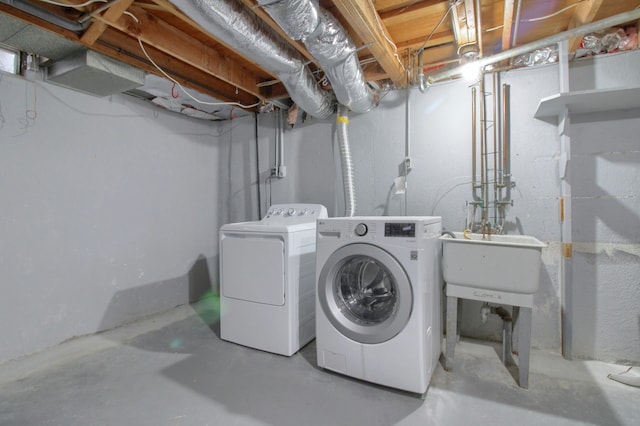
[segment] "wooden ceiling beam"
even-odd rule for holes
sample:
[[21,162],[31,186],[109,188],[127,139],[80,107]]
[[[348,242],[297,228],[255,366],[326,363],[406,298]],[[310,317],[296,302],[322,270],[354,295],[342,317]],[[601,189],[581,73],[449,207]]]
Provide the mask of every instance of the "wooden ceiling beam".
[[[158,65],[181,84],[186,87],[208,95],[225,102],[237,102],[247,105],[257,103],[257,97],[241,90],[236,93],[236,86],[219,79],[212,75],[175,59],[170,55],[151,46],[145,46],[147,51]],[[137,40],[114,28],[108,28],[99,39],[90,48],[94,50],[159,76],[165,77],[156,67],[151,64],[140,50]]]
[[261,80],[254,74],[249,72],[245,67],[192,37],[150,14],[143,9],[134,6],[130,8],[137,21],[127,15],[114,22],[105,21],[100,17],[95,18],[109,25],[142,41],[145,45],[152,46],[194,67],[212,75],[254,96],[262,98],[262,95],[257,85]]
[[502,33],[502,50],[507,50],[511,47],[512,37],[512,33],[514,14],[514,0],[504,0],[504,13]]
[[418,38],[406,40],[401,42],[397,45],[398,49],[412,49],[416,50],[423,47],[426,49],[435,46],[437,46],[449,43],[455,43],[455,39],[451,32],[444,32],[440,33],[436,33],[425,45],[426,40],[422,38]]
[[[567,29],[568,30],[587,24],[593,21],[604,0],[587,0],[577,6]],[[578,37],[569,41],[569,51],[573,52],[579,47],[582,37]]]
[[369,0],[334,0],[334,4],[343,16],[351,25],[360,38],[366,43],[372,43],[369,50],[379,63],[386,73],[396,86],[401,88],[407,86],[407,78],[404,67],[393,48],[387,39],[384,28],[381,28],[381,22],[377,16],[377,12],[370,6]]
[[447,4],[449,0],[375,0],[374,4],[381,17],[386,14],[400,14],[409,12],[416,9],[424,8],[428,8],[434,5],[441,4]]
[[267,74],[272,78],[277,78],[275,74],[271,71],[254,62],[254,60],[240,51],[231,48],[223,41],[217,39],[205,29],[174,5],[168,0],[150,0],[162,7],[165,11],[170,13],[177,18],[181,20],[196,30],[206,35],[220,44],[227,47],[229,50],[233,50],[236,54]]
[[[130,7],[134,0],[120,0],[107,9],[102,16],[105,21],[114,22],[121,17],[124,12]],[[94,43],[107,28],[107,24],[100,20],[95,20],[84,33],[81,37],[81,41],[86,44],[91,45]]]
[[[129,36],[114,28],[107,28],[96,42],[90,45],[82,42],[79,35],[4,4],[0,3],[0,11],[24,22],[55,34],[68,40],[110,57],[154,74],[162,75],[157,69],[149,63],[142,53],[135,38]],[[222,101],[237,102],[248,105],[256,102],[258,97],[240,90],[236,95],[236,86],[230,84],[180,61],[165,53],[148,46],[147,51],[154,57],[154,61],[163,68],[179,82],[186,87],[214,97]],[[280,83],[269,88],[274,97],[280,96],[284,89]]]
[[457,46],[454,42],[442,45],[432,47],[424,50],[423,59],[425,67],[432,65],[430,64],[452,61],[458,61],[457,50]]
[[414,17],[420,15],[436,14],[444,10],[448,9],[448,2],[440,0],[428,0],[416,2],[415,0],[410,2],[396,2],[398,7],[392,8],[385,4],[381,5],[379,1],[374,2],[380,18],[384,21],[397,17],[408,16]]

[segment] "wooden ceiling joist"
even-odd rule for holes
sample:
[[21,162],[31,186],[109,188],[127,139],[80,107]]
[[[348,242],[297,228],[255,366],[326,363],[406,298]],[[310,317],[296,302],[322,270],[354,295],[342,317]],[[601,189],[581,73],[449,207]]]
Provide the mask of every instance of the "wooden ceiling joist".
[[405,87],[407,83],[407,78],[404,68],[399,58],[398,58],[380,25],[381,21],[376,16],[377,12],[371,8],[371,3],[367,0],[335,0],[335,4],[338,9],[345,19],[349,21],[354,30],[365,43],[373,43],[369,50],[379,63],[389,77],[397,87]]
[[[246,92],[237,91],[235,86],[218,79],[210,74],[197,69],[181,61],[176,61],[171,55],[147,45],[146,50],[156,63],[177,81],[188,89],[192,89],[225,102],[237,102],[248,105],[256,102],[258,98]],[[161,72],[152,65],[148,61],[140,50],[137,40],[113,28],[108,28],[96,43],[91,46],[96,51],[134,65],[146,71],[159,76],[163,76]]]
[[[568,30],[587,24],[593,21],[604,0],[586,0],[577,6],[567,29]],[[577,37],[569,41],[569,51],[573,52],[577,49],[583,37]]]
[[102,16],[102,20],[97,20],[93,22],[81,37],[82,42],[88,45],[92,45],[107,28],[107,22],[114,22],[118,20],[126,10],[130,7],[134,0],[119,0],[105,11]]
[[512,37],[512,33],[514,14],[514,0],[504,0],[504,15],[502,33],[502,50],[506,50],[511,48]]
[[97,19],[115,28],[140,40],[146,45],[152,46],[159,50],[196,68],[212,75],[238,88],[257,97],[263,97],[257,85],[261,81],[256,75],[249,72],[246,67],[242,67],[237,61],[230,60],[222,54],[163,21],[156,18],[143,9],[134,6],[130,8],[136,20],[128,16],[123,16],[115,22],[106,21],[99,17]]

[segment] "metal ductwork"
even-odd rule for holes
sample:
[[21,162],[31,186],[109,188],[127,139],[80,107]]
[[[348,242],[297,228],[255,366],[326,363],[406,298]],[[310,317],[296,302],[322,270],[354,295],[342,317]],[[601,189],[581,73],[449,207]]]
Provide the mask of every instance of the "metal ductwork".
[[258,64],[276,75],[284,85],[294,102],[309,114],[318,118],[327,118],[335,111],[333,98],[330,93],[321,89],[300,54],[237,0],[171,0],[181,10],[210,33],[232,48],[242,52]]
[[377,101],[377,95],[366,83],[357,55],[357,49],[345,30],[333,15],[327,11],[319,7],[317,0],[259,0],[259,4],[263,6],[265,10],[293,40],[302,40],[309,52],[314,57],[325,72],[331,84],[338,102],[355,112],[365,113],[372,109]]

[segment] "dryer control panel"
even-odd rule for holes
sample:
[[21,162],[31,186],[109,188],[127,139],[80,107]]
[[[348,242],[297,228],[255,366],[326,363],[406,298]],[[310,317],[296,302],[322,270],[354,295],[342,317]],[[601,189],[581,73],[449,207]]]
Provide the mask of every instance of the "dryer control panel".
[[284,222],[314,221],[317,219],[327,217],[327,210],[323,205],[317,204],[277,204],[271,206],[263,220],[268,219],[272,221],[276,220]]

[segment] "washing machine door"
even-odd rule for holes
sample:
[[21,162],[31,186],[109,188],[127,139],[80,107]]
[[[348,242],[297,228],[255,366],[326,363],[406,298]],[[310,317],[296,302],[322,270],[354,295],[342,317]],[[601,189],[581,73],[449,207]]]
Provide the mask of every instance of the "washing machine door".
[[319,275],[318,286],[318,299],[325,316],[337,330],[345,336],[357,342],[371,344],[381,343],[391,339],[403,330],[410,317],[413,304],[413,297],[411,283],[403,267],[391,254],[379,247],[368,244],[357,243],[344,246],[335,251],[324,264]]

